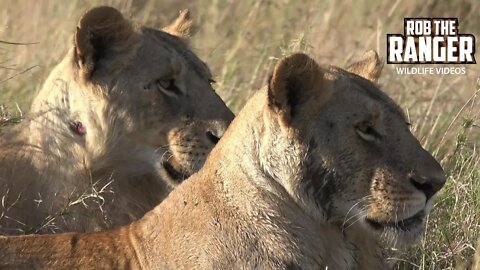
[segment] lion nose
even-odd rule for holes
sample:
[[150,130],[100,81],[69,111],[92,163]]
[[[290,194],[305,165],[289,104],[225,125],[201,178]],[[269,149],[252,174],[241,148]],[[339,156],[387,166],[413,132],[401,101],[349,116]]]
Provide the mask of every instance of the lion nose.
[[214,147],[220,140],[226,131],[231,121],[229,118],[229,120],[219,121],[213,121],[209,123],[205,133],[207,141],[211,143],[212,143]]
[[427,201],[434,195],[445,185],[446,179],[445,173],[438,162],[431,157],[430,157],[433,161],[422,169],[423,172],[429,172],[427,173],[421,173],[420,171],[416,171],[410,178],[412,185],[425,194]]
[[207,139],[212,143],[215,145],[216,144],[217,144],[220,139],[220,137],[216,135],[211,131],[207,131],[206,134]]

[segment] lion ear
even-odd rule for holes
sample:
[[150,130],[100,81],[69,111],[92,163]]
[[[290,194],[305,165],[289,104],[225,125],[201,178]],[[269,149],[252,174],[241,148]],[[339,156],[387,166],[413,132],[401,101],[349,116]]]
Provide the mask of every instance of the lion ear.
[[321,70],[317,63],[311,58],[305,54],[301,53],[297,53],[280,60],[276,65],[272,76],[268,84],[268,106],[270,110],[279,115],[285,124],[290,124],[290,120],[295,116],[296,108],[308,98],[309,94],[316,86],[317,79],[321,74]]
[[376,51],[372,50],[368,50],[370,51],[365,52],[361,60],[352,64],[345,69],[350,72],[358,75],[373,82],[377,82],[381,74],[383,67],[383,61],[379,57]]
[[190,32],[192,24],[192,20],[188,9],[184,9],[186,10],[181,10],[178,17],[170,24],[162,29],[162,31],[169,33],[169,34],[177,36],[181,38],[187,38],[190,36]]
[[83,76],[87,79],[91,77],[93,73],[97,68],[101,60],[106,58],[116,52],[120,52],[131,49],[131,45],[136,42],[134,37],[136,33],[131,23],[123,17],[121,13],[114,8],[106,6],[102,6],[91,9],[80,18],[74,37],[75,57]]

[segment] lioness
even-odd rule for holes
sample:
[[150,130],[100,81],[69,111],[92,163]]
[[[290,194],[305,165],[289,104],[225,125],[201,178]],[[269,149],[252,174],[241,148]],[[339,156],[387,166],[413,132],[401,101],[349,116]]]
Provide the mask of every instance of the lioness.
[[[138,221],[119,229],[93,234],[66,234],[47,236],[0,237],[0,266],[7,267],[63,268],[229,269],[386,269],[387,265],[381,253],[385,237],[393,243],[408,245],[421,235],[423,218],[429,213],[433,196],[445,183],[444,171],[432,156],[424,149],[410,132],[404,116],[399,107],[373,83],[361,77],[338,68],[321,68],[314,60],[303,54],[296,54],[279,61],[267,87],[255,94],[232,123],[219,143],[213,150],[202,169],[176,188],[161,204]],[[379,62],[375,53],[351,69],[363,77],[372,78]]]
[[112,7],[98,7],[87,12],[79,21],[74,37],[73,46],[58,66],[53,70],[42,89],[34,99],[29,118],[9,134],[0,136],[0,232],[9,234],[26,232],[93,231],[127,224],[141,217],[159,203],[173,187],[201,167],[206,157],[233,118],[232,113],[211,87],[212,77],[208,68],[188,47],[187,38],[191,21],[188,12],[182,12],[174,22],[161,31],[146,27],[135,27]]

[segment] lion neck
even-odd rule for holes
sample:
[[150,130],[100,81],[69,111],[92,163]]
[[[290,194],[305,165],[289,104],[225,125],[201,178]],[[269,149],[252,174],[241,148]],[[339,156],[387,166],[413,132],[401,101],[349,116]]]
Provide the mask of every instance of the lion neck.
[[[267,212],[276,217],[268,227],[282,228],[277,235],[287,232],[285,239],[297,248],[302,257],[295,259],[304,262],[321,260],[325,266],[332,266],[336,269],[349,269],[353,267],[360,269],[387,269],[379,250],[375,249],[376,243],[373,239],[366,239],[360,230],[353,229],[346,233],[337,225],[330,224],[322,218],[322,214],[314,215],[307,209],[308,205],[295,195],[299,192],[287,184],[300,180],[291,177],[302,177],[303,173],[301,167],[306,165],[301,158],[306,151],[282,135],[281,130],[271,126],[265,114],[266,91],[259,91],[245,106],[240,113],[234,120],[220,142],[212,152],[202,171],[215,172],[222,180],[222,191],[227,199],[227,203],[233,204],[238,211],[244,211],[244,215],[257,218]],[[289,250],[280,244],[271,246],[274,248]],[[294,240],[291,235],[296,235]]]
[[[294,138],[286,138],[282,129],[272,121],[265,111],[266,89],[262,89],[252,97],[239,114],[233,121],[219,143],[213,150],[206,162],[205,167],[223,170],[225,186],[232,185],[232,191],[236,190],[240,184],[248,189],[253,187],[261,193],[268,194],[268,198],[277,198],[283,202],[287,199],[289,203],[298,208],[311,219],[317,219],[304,211],[305,207],[299,201],[296,190],[290,183],[299,182],[303,176],[304,157],[306,148],[295,142]],[[235,178],[228,177],[235,174]]]

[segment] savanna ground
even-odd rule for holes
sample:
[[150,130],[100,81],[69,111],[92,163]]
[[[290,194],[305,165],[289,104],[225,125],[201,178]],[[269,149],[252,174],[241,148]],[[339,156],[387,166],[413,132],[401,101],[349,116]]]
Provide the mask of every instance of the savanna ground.
[[[159,28],[177,15],[179,9],[190,8],[196,26],[191,46],[211,68],[217,82],[215,88],[234,111],[238,112],[252,92],[265,83],[277,59],[292,52],[306,51],[322,63],[343,66],[360,57],[366,49],[376,49],[384,58],[386,33],[403,33],[403,17],[459,17],[460,32],[480,36],[480,2],[476,0],[442,1],[398,1],[310,0],[283,0],[275,1],[247,0],[243,1],[225,0],[165,0],[161,1],[135,0],[110,1],[90,0],[86,1],[0,0],[0,40],[21,44],[0,43],[0,105],[0,129],[11,123],[16,123],[23,113],[28,113],[29,103],[54,65],[62,58],[72,41],[72,34],[78,17],[89,8],[101,4],[115,6],[136,22]],[[448,175],[448,183],[438,196],[434,210],[429,218],[423,240],[406,253],[390,259],[398,262],[397,269],[464,269],[474,253],[476,240],[480,235],[480,85],[480,65],[467,65],[467,75],[396,75],[395,65],[386,65],[380,83],[385,91],[403,107],[410,119],[413,131],[425,147],[440,160]]]

